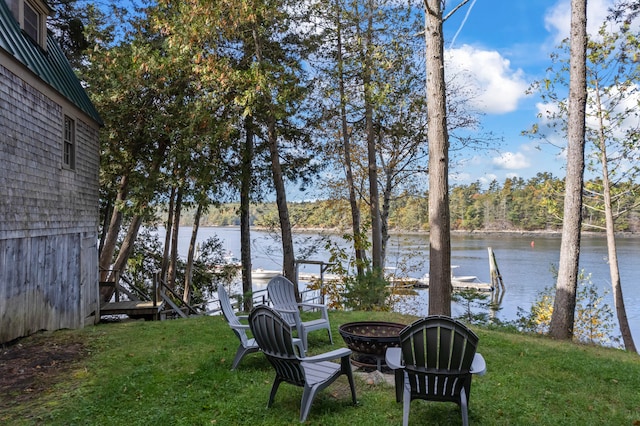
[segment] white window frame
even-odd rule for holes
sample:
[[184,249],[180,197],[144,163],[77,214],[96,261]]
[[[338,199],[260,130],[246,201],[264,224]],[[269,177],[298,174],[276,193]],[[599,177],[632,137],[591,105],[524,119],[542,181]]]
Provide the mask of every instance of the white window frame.
[[76,125],[75,121],[67,115],[64,115],[63,130],[63,148],[62,152],[63,166],[65,169],[74,170],[76,169]]
[[[46,24],[47,18],[52,12],[50,8],[42,0],[10,0],[8,3],[14,17],[26,35],[39,45],[42,49],[46,50],[47,32]],[[31,12],[34,14],[37,22],[27,22],[26,16]]]
[[[42,28],[41,24],[42,18],[41,14],[28,2],[25,2],[23,8],[23,23],[22,27],[25,33],[40,45],[42,45],[42,35]],[[30,18],[32,18],[36,21],[32,23]]]

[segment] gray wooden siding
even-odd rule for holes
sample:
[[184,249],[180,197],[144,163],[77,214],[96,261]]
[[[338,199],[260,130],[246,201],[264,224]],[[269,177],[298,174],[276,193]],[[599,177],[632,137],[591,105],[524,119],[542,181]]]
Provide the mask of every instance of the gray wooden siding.
[[[97,237],[99,192],[98,183],[99,163],[98,126],[72,105],[58,102],[59,96],[40,93],[24,79],[0,65],[0,343],[44,329],[76,328],[95,320],[97,311],[98,285]],[[76,170],[67,170],[62,167],[62,134],[64,114],[74,119],[76,126]]]

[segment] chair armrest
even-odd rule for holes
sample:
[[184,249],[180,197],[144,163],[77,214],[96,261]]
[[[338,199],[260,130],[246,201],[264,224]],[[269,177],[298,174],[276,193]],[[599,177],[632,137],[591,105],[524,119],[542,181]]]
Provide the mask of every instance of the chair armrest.
[[284,313],[299,314],[299,310],[298,309],[294,309],[276,308],[274,306],[274,310],[275,310],[278,312]]
[[327,308],[325,304],[321,304],[304,302],[305,303],[299,303],[298,305],[302,307],[303,306],[309,307],[322,309],[326,309]]
[[230,328],[234,329],[245,330],[250,330],[250,325],[246,324],[229,324]]
[[340,348],[335,350],[321,354],[310,357],[303,358],[303,362],[312,362],[310,363],[318,362],[334,360],[340,358],[347,357],[351,355],[351,350],[347,348]]
[[388,367],[394,370],[403,368],[402,361],[402,349],[398,347],[392,347],[386,349],[385,356],[385,361]]
[[328,320],[328,310],[326,305],[322,304],[310,303],[305,302],[303,303],[299,303],[298,305],[299,307],[303,307],[314,308],[320,310],[322,318],[326,320]]
[[478,353],[477,352],[474,356],[470,370],[471,374],[476,374],[481,376],[485,374],[486,374],[486,363],[482,355]]
[[236,317],[241,320],[248,320],[248,315],[246,314],[236,314]]

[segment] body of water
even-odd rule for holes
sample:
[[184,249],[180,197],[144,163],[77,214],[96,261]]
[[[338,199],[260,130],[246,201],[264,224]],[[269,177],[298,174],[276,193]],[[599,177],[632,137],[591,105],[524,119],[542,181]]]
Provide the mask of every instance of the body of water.
[[[516,320],[519,307],[528,310],[539,294],[547,287],[556,285],[553,270],[559,264],[560,237],[553,235],[505,234],[452,234],[452,264],[457,266],[453,272],[457,275],[474,275],[484,282],[490,282],[488,247],[493,249],[506,289],[498,317],[504,320]],[[640,345],[640,237],[619,237],[617,241],[618,255],[623,293],[627,312],[636,345]],[[421,277],[428,272],[429,263],[428,234],[402,234],[392,236],[389,243],[386,265],[408,271],[412,277]],[[603,292],[608,291],[605,301],[614,311],[607,257],[606,240],[604,236],[584,235],[581,243],[580,267],[591,276],[591,281]],[[252,269],[281,270],[281,245],[269,232],[252,230]],[[328,261],[329,255],[317,232],[303,232],[295,235],[296,253],[311,252],[306,259]],[[240,257],[240,230],[236,228],[205,227],[200,229],[198,240],[202,241],[214,235],[218,236],[226,250]],[[191,229],[185,226],[180,231],[180,254],[186,256]],[[420,290],[420,295],[413,305],[420,314],[427,314],[427,290]],[[300,271],[318,273],[318,266],[302,265]],[[345,246],[337,235],[329,235],[330,240]]]

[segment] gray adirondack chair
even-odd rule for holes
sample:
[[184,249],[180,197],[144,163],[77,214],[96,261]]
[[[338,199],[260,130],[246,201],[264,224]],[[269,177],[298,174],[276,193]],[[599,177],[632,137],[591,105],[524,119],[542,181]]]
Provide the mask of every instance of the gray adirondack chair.
[[240,343],[235,355],[232,365],[231,370],[235,370],[244,356],[251,353],[258,352],[260,349],[254,338],[249,338],[246,333],[250,328],[249,324],[242,324],[239,319],[247,319],[248,315],[237,315],[234,311],[230,301],[229,295],[221,283],[218,287],[218,293],[219,303],[224,317],[229,325],[240,341]]
[[[300,413],[300,422],[304,422],[308,415],[313,401],[317,393],[328,386],[343,374],[347,376],[354,406],[357,402],[354,381],[350,361],[351,350],[344,348],[338,349],[322,354],[310,357],[302,355],[299,347],[292,338],[292,328],[285,320],[281,314],[265,304],[254,308],[249,317],[249,322],[252,332],[262,351],[274,368],[276,373],[268,401],[268,407],[271,407],[280,384],[286,382],[303,388]],[[339,359],[340,363],[330,362]]]
[[[270,280],[267,286],[268,296],[275,310],[277,310],[291,327],[297,330],[299,339],[300,337],[305,350],[308,348],[308,333],[312,331],[324,329],[328,331],[330,342],[333,344],[332,336],[327,307],[323,304],[305,303],[297,303],[295,296],[294,284],[282,275],[278,275]],[[321,318],[302,322],[299,309],[307,307],[320,310]]]
[[[408,425],[410,402],[415,399],[438,401],[449,401],[457,403],[461,407],[463,425],[468,426],[468,401],[470,394],[472,374],[484,375],[486,371],[486,364],[482,356],[476,352],[479,337],[462,323],[447,316],[428,316],[409,325],[400,332],[401,347],[387,349],[385,358],[388,366],[396,371],[396,396],[398,401],[403,400],[403,426]],[[398,386],[402,386],[403,392],[399,392]]]

